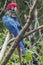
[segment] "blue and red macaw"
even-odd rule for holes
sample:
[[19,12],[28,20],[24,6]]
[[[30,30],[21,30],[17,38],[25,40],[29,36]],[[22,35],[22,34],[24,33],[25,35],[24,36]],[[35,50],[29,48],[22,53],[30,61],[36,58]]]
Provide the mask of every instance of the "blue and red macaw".
[[[7,7],[5,15],[2,17],[2,21],[5,26],[7,27],[10,32],[11,33],[16,37],[19,33],[19,27],[20,25],[16,17],[14,8],[18,6],[17,5],[16,3],[9,3]],[[26,53],[25,52],[24,44],[23,40],[21,40],[18,45],[17,47],[19,54],[20,57],[20,48],[21,48],[24,55],[24,57]],[[10,13],[14,14],[14,17],[9,16]]]

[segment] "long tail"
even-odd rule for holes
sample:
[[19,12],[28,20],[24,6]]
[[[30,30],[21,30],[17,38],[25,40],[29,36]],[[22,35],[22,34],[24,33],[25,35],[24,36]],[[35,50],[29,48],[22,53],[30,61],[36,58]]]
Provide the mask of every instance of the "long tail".
[[22,50],[23,55],[25,56],[26,54],[25,50],[24,43],[25,42],[21,41],[20,40],[19,45]]

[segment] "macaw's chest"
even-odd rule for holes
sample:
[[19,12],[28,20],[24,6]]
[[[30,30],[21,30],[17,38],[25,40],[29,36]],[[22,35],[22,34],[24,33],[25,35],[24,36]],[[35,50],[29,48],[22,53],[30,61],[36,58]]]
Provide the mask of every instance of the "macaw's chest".
[[15,20],[9,16],[7,15],[8,16],[4,15],[2,19],[2,22],[7,26],[8,24],[8,26],[12,25],[12,27],[14,23],[14,26],[17,26]]
[[13,18],[16,18],[16,16],[15,12],[12,12],[12,11],[8,13],[8,17],[9,16]]

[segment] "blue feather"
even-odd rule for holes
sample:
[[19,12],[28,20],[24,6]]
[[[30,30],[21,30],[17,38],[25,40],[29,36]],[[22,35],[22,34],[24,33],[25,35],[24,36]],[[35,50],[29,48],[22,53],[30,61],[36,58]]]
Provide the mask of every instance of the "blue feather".
[[[10,17],[9,17],[7,14],[3,16],[2,21],[3,23],[9,30],[14,36],[17,36],[19,34],[19,30],[17,26],[18,25],[20,24],[14,22],[16,22],[16,21]],[[24,44],[23,40],[19,42],[19,46],[20,46],[24,55],[25,55],[25,51]]]

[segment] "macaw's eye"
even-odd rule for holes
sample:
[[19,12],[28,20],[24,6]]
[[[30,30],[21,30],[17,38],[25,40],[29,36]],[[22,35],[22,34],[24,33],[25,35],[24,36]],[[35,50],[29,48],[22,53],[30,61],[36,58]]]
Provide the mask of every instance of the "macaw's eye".
[[7,14],[10,16],[12,16],[12,13]]

